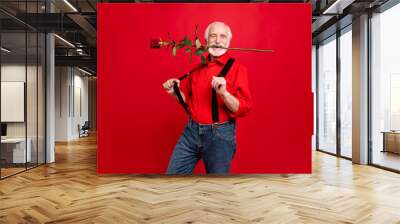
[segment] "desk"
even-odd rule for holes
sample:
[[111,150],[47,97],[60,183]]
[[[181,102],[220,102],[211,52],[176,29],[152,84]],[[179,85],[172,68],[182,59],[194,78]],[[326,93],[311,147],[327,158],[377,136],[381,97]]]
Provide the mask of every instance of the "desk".
[[383,151],[381,152],[390,152],[400,154],[400,131],[390,131],[386,132],[380,132],[383,133]]
[[5,139],[1,139],[1,159],[4,159],[6,163],[20,163],[31,162],[31,148],[32,142],[30,138],[27,138],[27,146],[26,155],[25,152],[25,138],[7,138]]

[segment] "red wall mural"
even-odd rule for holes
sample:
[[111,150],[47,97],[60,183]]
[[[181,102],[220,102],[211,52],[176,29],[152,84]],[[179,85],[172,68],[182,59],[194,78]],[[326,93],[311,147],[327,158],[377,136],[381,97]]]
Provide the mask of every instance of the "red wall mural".
[[[214,21],[222,21],[230,26],[233,34],[230,47],[242,47],[272,49],[273,53],[237,52],[230,51],[230,55],[247,67],[249,74],[249,83],[255,105],[249,116],[237,120],[237,151],[232,164],[231,173],[311,173],[311,141],[313,130],[313,98],[311,88],[311,4],[279,4],[275,3],[245,4],[160,4],[154,3],[132,4],[98,3],[98,173],[165,173],[173,149],[188,119],[178,102],[165,93],[161,84],[169,78],[181,76],[201,61],[196,56],[191,63],[185,53],[179,53],[174,57],[164,49],[150,49],[150,39],[156,37],[166,37],[169,31],[172,39],[180,39],[185,35],[194,36],[195,24],[199,25],[199,35],[204,44],[204,30],[208,24]],[[204,173],[201,161],[196,169],[196,173]]]

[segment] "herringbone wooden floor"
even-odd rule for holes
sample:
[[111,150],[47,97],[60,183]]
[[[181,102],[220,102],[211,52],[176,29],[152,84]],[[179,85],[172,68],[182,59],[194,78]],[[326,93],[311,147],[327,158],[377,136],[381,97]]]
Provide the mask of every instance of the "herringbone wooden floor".
[[57,163],[40,167],[7,179],[0,181],[0,223],[373,223],[400,223],[400,175],[372,167],[355,165],[348,161],[318,152],[313,153],[313,175],[243,175],[228,177],[209,177],[199,176],[179,178],[175,177],[120,175],[96,175],[96,138],[90,137],[66,144],[57,144]]

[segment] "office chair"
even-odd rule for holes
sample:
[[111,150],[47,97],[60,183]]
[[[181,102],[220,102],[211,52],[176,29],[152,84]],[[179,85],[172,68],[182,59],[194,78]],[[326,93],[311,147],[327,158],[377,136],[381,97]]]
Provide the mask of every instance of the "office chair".
[[90,134],[88,133],[90,128],[89,121],[85,121],[84,125],[81,128],[79,124],[78,126],[79,132],[79,138],[82,137],[86,137]]

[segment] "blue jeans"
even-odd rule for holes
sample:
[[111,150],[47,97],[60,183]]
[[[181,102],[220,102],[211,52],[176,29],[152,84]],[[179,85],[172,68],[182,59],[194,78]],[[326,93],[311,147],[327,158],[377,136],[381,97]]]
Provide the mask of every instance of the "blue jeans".
[[207,173],[214,174],[227,174],[230,170],[230,165],[236,150],[236,126],[234,120],[223,124],[213,125],[201,125],[190,119],[176,145],[170,160],[169,165],[167,170],[167,174],[191,174],[199,160],[202,159]]

